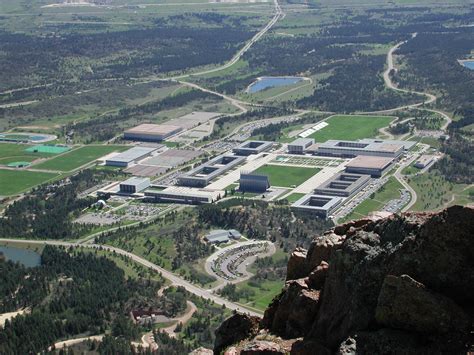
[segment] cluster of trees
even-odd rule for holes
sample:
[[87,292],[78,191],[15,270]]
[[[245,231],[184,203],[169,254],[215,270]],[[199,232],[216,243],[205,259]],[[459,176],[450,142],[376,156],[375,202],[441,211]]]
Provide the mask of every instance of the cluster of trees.
[[342,65],[335,68],[332,75],[327,78],[320,81],[320,85],[312,95],[298,100],[298,104],[304,107],[315,107],[324,110],[337,112],[374,111],[397,107],[422,100],[419,95],[395,92],[386,88],[383,80],[380,74],[384,67],[386,59],[386,55],[357,55],[348,60]]
[[[126,313],[125,306],[130,299],[138,295],[151,297],[155,297],[157,290],[161,287],[161,283],[155,281],[126,279],[123,270],[118,268],[115,263],[105,257],[73,250],[66,250],[46,245],[42,253],[40,266],[28,270],[28,276],[41,279],[46,286],[47,294],[43,299],[36,299],[27,305],[32,308],[32,313],[16,317],[10,321],[6,322],[4,327],[0,331],[0,353],[37,353],[44,350],[59,338],[85,333],[100,334],[111,328],[113,336],[128,339],[136,338],[138,331],[125,317]],[[3,300],[22,296],[13,292],[1,294]],[[16,281],[21,285],[25,282],[24,278]]]
[[274,117],[285,116],[294,113],[294,111],[288,108],[266,107],[260,107],[257,109],[250,110],[247,112],[239,115],[225,116],[218,118],[215,122],[214,128],[212,133],[207,139],[213,140],[218,138],[222,136],[226,133],[225,126],[230,124],[235,125],[241,124],[259,119]]
[[389,132],[395,135],[401,135],[410,132],[410,124],[407,122],[403,122],[405,123],[398,123],[390,126],[388,130],[389,130]]
[[24,198],[16,201],[7,207],[0,221],[0,236],[6,238],[16,237],[51,239],[74,238],[79,236],[90,230],[91,226],[74,224],[72,221],[75,214],[77,215],[81,210],[91,205],[95,200],[91,198],[78,198],[78,193],[97,184],[105,178],[116,173],[112,171],[98,171],[88,169],[66,179],[53,184],[41,185],[30,194]]
[[198,220],[201,222],[211,226],[217,226],[221,228],[234,228],[242,232],[250,238],[257,239],[265,239],[277,242],[286,251],[293,250],[296,246],[301,245],[307,246],[314,235],[331,227],[331,222],[326,221],[318,218],[308,218],[303,216],[295,221],[288,205],[271,205],[264,201],[248,200],[237,198],[226,201],[218,205],[205,205],[197,207]]
[[464,133],[456,130],[450,131],[450,139],[443,143],[441,149],[446,155],[436,163],[436,166],[448,181],[456,183],[461,183],[472,184],[474,181],[474,159],[473,154],[474,148],[474,144],[470,135],[467,138]]

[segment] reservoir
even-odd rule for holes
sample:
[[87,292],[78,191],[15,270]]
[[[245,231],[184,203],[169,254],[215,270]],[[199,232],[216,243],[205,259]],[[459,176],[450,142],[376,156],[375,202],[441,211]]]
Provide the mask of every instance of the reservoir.
[[463,60],[462,65],[465,67],[471,70],[474,70],[474,60],[466,60],[468,61],[464,61]]
[[248,93],[254,93],[270,88],[284,86],[292,85],[304,80],[304,78],[298,77],[260,77],[248,87],[247,90]]
[[0,246],[0,252],[5,256],[6,260],[9,260],[13,262],[18,262],[27,267],[33,267],[41,265],[41,256],[37,252],[25,249],[18,248],[12,247]]

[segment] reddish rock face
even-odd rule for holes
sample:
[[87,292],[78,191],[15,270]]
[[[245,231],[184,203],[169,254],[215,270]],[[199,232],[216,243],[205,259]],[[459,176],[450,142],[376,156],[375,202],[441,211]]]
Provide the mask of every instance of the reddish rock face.
[[472,345],[474,311],[474,208],[455,206],[438,213],[408,213],[376,220],[371,219],[349,222],[315,238],[307,251],[300,249],[296,250],[290,258],[288,280],[280,295],[275,298],[267,309],[260,327],[285,339],[304,338],[292,344],[291,354],[430,354],[434,353],[465,354]]

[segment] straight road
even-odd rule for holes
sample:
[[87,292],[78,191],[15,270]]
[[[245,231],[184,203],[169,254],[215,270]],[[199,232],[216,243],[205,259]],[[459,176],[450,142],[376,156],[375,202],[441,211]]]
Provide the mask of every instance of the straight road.
[[115,254],[123,255],[140,264],[146,267],[154,270],[160,273],[165,278],[169,280],[175,286],[182,286],[189,292],[197,296],[214,302],[219,305],[223,305],[227,308],[238,312],[261,317],[263,313],[250,310],[236,303],[227,300],[215,294],[208,290],[204,289],[189,282],[169,271],[139,256],[119,248],[105,245],[95,244],[80,244],[71,242],[48,240],[49,241],[35,240],[5,239],[1,238],[0,242],[9,242],[33,244],[44,245],[53,245],[69,247],[85,247],[104,250],[117,253]]

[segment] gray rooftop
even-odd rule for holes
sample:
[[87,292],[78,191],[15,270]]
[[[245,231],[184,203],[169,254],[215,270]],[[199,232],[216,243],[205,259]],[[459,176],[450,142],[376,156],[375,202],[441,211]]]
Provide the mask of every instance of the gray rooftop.
[[122,182],[121,183],[121,184],[128,185],[137,185],[141,184],[145,182],[150,183],[150,179],[148,178],[134,177],[132,177]]
[[299,138],[288,144],[291,145],[301,145],[306,146],[312,144],[314,144],[315,140],[312,138]]
[[134,147],[132,148],[127,150],[109,159],[106,160],[111,161],[117,161],[126,163],[131,162],[143,156],[151,153],[156,150],[158,149],[156,148],[142,147]]

